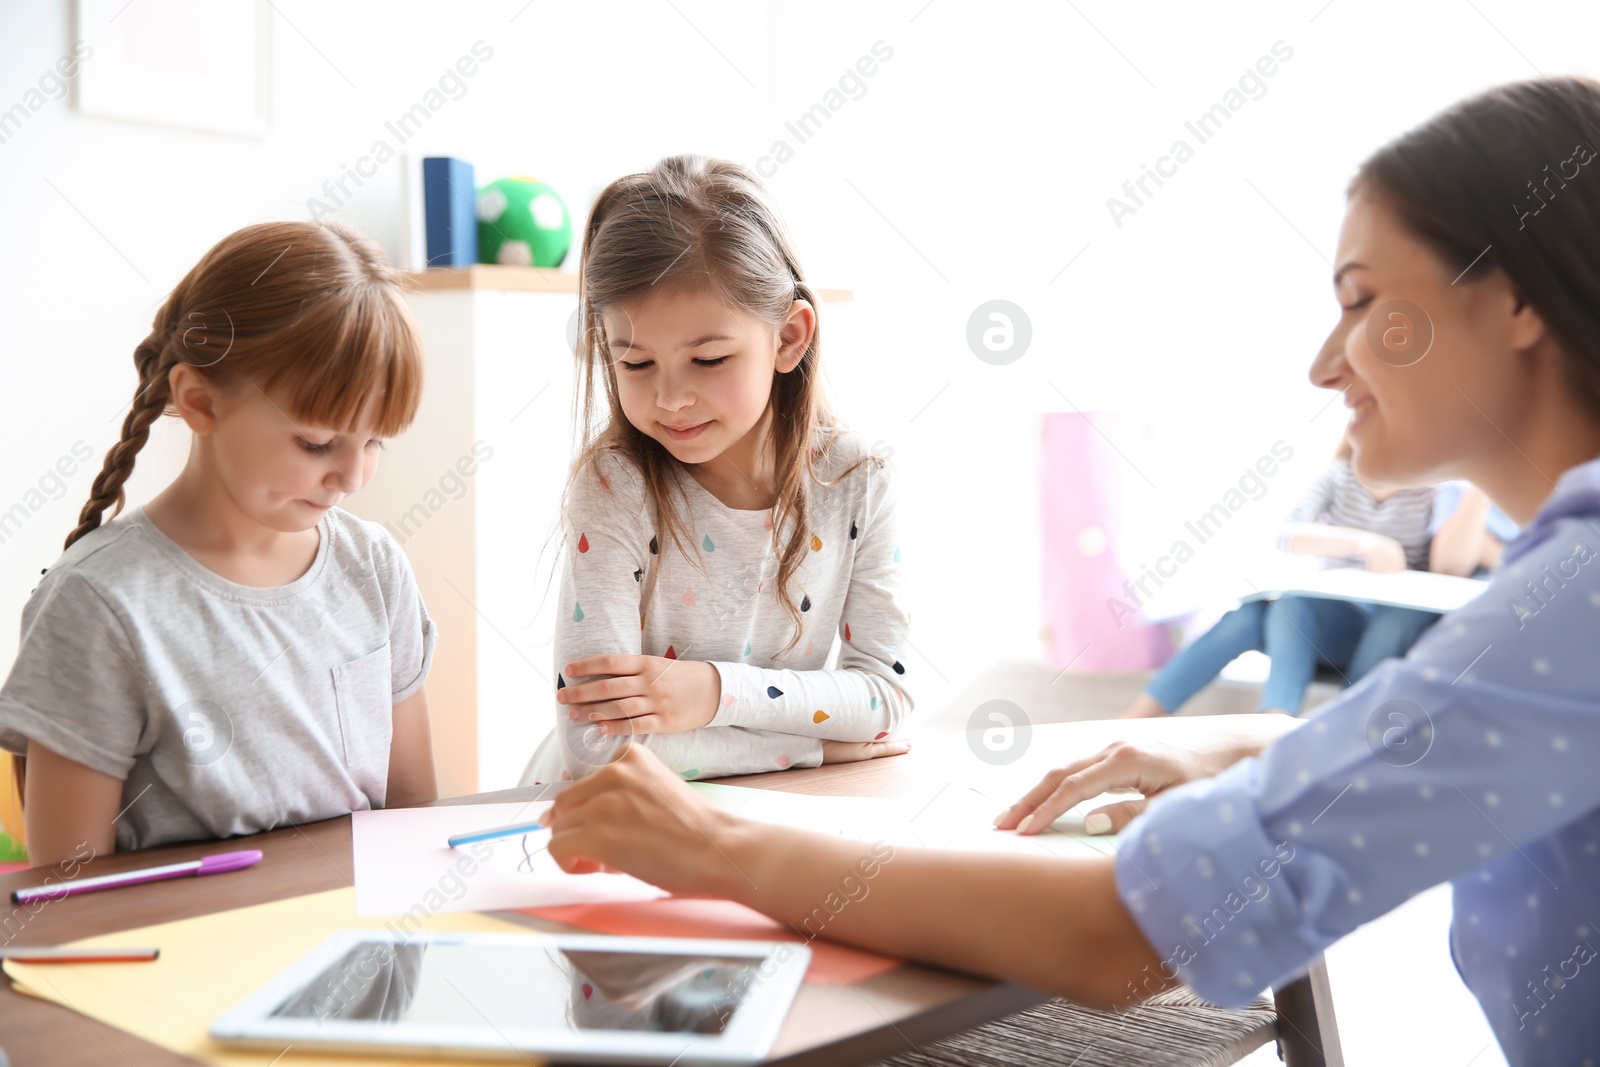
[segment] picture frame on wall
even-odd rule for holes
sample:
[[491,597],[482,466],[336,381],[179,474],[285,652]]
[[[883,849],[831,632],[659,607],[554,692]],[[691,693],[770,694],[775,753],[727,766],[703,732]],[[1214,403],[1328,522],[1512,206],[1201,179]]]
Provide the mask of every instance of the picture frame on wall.
[[94,49],[75,79],[75,108],[83,115],[246,137],[264,137],[271,129],[271,8],[267,0],[163,0],[159,3],[142,3],[137,0],[74,0],[74,36]]

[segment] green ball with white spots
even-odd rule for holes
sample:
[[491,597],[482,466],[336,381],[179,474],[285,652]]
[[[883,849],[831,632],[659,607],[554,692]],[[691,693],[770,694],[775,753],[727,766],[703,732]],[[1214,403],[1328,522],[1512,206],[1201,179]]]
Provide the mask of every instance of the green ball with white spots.
[[496,180],[483,187],[477,194],[476,209],[479,222],[479,262],[555,267],[560,265],[571,246],[572,230],[570,213],[557,193],[547,184],[530,178],[512,177]]

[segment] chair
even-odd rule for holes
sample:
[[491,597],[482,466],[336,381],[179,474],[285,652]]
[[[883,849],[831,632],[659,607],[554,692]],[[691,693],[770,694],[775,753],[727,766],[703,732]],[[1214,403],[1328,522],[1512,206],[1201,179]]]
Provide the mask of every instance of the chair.
[[1077,1006],[1058,999],[876,1063],[872,1067],[1125,1067],[1222,1067],[1236,1062],[1275,1038],[1285,1067],[1343,1067],[1325,964],[1319,956],[1306,975],[1275,990],[1274,996],[1242,1009],[1223,1009],[1207,1004],[1186,988],[1168,990],[1127,1011],[1104,1011]]
[[21,757],[13,756],[10,760],[0,759],[0,872],[16,864],[25,864],[27,857],[23,818],[23,773],[25,762]]

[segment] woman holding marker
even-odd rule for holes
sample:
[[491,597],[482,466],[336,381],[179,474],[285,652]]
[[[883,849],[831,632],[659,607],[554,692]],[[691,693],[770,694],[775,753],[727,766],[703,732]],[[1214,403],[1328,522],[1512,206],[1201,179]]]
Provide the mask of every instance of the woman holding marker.
[[[1600,939],[1600,785],[1590,757],[1600,750],[1600,663],[1592,653],[1600,609],[1600,333],[1600,182],[1575,177],[1532,218],[1513,210],[1544,165],[1588,154],[1600,128],[1600,82],[1564,77],[1503,86],[1457,105],[1376,152],[1351,182],[1333,282],[1342,313],[1310,369],[1315,384],[1345,394],[1356,470],[1386,485],[1470,479],[1522,526],[1484,594],[1425,633],[1407,658],[1387,661],[1301,726],[1289,718],[1274,744],[1217,742],[1197,751],[1120,745],[1055,772],[996,822],[1042,828],[1061,809],[1111,788],[1134,786],[1155,799],[1124,833],[1117,856],[1081,860],[900,850],[876,875],[873,895],[833,919],[827,936],[873,949],[1009,979],[1094,1005],[1115,1006],[1183,980],[1212,1001],[1238,1005],[1297,973],[1340,937],[1438,882],[1454,882],[1453,956],[1513,1065],[1577,1064],[1600,1048],[1591,963]],[[710,808],[647,753],[635,750],[555,800],[551,852],[567,870],[620,869],[678,893],[722,895],[798,923],[860,846],[802,831],[751,823]],[[1385,359],[1384,334],[1397,310],[1430,333],[1420,361]],[[1532,581],[1547,591],[1532,617],[1508,609]],[[1195,924],[1225,907],[1223,923]]]

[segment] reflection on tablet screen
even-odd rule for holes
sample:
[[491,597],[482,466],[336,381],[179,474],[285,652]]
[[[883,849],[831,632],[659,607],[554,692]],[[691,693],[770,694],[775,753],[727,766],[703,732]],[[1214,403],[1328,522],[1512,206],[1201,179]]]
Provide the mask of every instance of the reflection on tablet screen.
[[386,940],[362,941],[271,1012],[276,1017],[389,1023],[402,1022],[481,1028],[486,1021],[493,1026],[569,1030],[635,1030],[719,1035],[757,981],[759,959],[512,946],[439,943],[404,944]]

